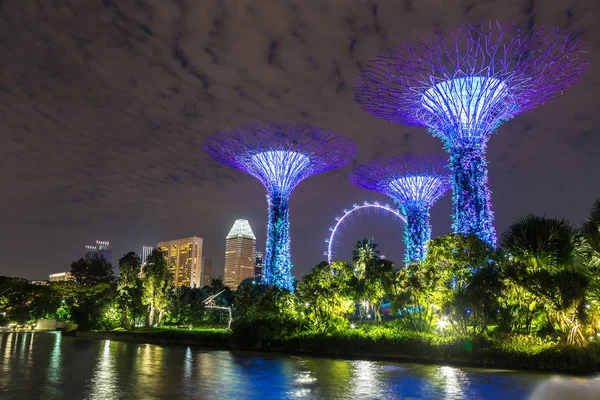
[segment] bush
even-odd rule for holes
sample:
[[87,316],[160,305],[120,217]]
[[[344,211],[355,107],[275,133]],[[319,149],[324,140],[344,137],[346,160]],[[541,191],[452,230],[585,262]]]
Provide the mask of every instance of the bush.
[[299,333],[302,327],[302,321],[290,318],[272,317],[271,318],[251,319],[240,319],[233,322],[232,327],[234,341],[244,347],[260,348],[273,341],[282,340]]

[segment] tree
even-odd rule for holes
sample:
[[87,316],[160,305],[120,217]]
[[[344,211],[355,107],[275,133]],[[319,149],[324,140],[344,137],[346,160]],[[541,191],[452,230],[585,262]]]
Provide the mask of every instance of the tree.
[[98,254],[93,254],[91,258],[81,259],[72,263],[71,266],[71,273],[76,282],[85,285],[91,285],[99,283],[112,283],[114,280],[114,273],[112,265],[102,256]]
[[577,232],[568,221],[528,215],[519,219],[506,230],[502,237],[501,244],[520,267],[514,274],[514,278],[529,292],[533,294],[545,313],[551,327],[566,343],[586,343],[582,323],[585,298],[589,280],[585,270],[578,264],[576,248]]
[[[480,292],[483,288],[469,286],[476,282],[482,284],[485,280],[478,279],[474,280],[474,276],[482,269],[494,268],[498,256],[492,247],[477,236],[473,234],[467,236],[460,234],[448,234],[429,241],[427,255],[424,263],[427,270],[436,270],[440,277],[440,284],[437,291],[440,296],[438,301],[442,311],[442,318],[446,318],[452,329],[465,335],[471,325],[475,329],[485,329],[487,318],[487,312],[476,303],[480,301],[472,294]],[[492,303],[492,299],[486,299],[486,303]]]
[[316,266],[306,275],[302,277],[297,286],[297,294],[301,305],[304,305],[304,313],[308,323],[315,331],[334,331],[344,328],[347,324],[347,320],[343,317],[351,311],[353,302],[351,297],[347,296],[347,276],[342,272],[344,268],[340,262],[335,262],[331,265],[326,262],[322,262]]
[[378,244],[373,242],[373,238],[369,239],[366,238],[361,240],[357,241],[356,248],[352,252],[352,258],[353,264],[356,270],[355,273],[360,274],[364,273],[366,267],[369,262],[375,259],[380,259],[379,255]]
[[392,310],[395,313],[399,311],[403,322],[407,325],[409,329],[416,331],[426,332],[431,330],[436,316],[438,317],[439,306],[435,305],[440,303],[437,290],[440,282],[441,276],[440,271],[434,266],[430,264],[420,263],[411,263],[406,266],[398,270],[388,271],[384,276],[384,285],[387,296],[391,302]]
[[143,285],[143,303],[148,306],[148,324],[152,326],[160,324],[168,305],[168,295],[171,288],[172,278],[169,268],[164,257],[164,253],[159,250],[154,249],[148,258],[148,261],[144,268]]
[[121,314],[121,327],[126,328],[129,326],[135,326],[135,320],[140,307],[135,307],[141,303],[141,293],[139,289],[140,283],[139,275],[141,270],[141,259],[135,252],[129,252],[119,260],[119,269],[120,273],[117,282],[117,299]]
[[208,297],[205,288],[198,288],[180,287],[172,289],[169,295],[168,310],[170,321],[179,325],[197,325],[201,323],[205,316],[205,311],[204,300]]
[[589,216],[582,226],[579,232],[578,243],[578,255],[588,269],[588,274],[590,278],[590,284],[588,292],[591,298],[600,304],[600,198],[593,205]]

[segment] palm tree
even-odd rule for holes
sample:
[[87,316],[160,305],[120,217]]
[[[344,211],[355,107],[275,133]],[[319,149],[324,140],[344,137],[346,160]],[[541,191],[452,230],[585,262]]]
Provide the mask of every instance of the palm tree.
[[352,260],[355,267],[355,273],[363,275],[369,262],[376,259],[380,259],[379,253],[378,246],[379,245],[373,242],[374,238],[368,239],[367,238],[357,241],[356,248],[352,252]]
[[516,220],[503,234],[501,238],[501,247],[508,251],[511,257],[522,262],[532,271],[536,271],[572,264],[575,251],[575,241],[576,231],[566,219],[553,219],[530,214]]
[[596,273],[600,266],[600,199],[593,204],[589,217],[584,223],[580,230],[581,248],[583,258],[588,262],[589,266],[596,269]]
[[579,268],[576,259],[577,249],[576,244],[577,232],[569,222],[563,219],[555,219],[528,215],[519,219],[508,228],[502,236],[501,246],[508,251],[510,258],[522,267],[517,269],[511,278],[535,297],[541,303],[552,328],[569,343],[585,343],[579,312],[584,302],[589,279],[586,273]]

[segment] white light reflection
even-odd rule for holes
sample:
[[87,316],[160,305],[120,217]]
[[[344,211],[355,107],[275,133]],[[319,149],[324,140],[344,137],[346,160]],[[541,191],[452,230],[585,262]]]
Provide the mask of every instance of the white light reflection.
[[104,344],[102,352],[99,355],[98,359],[92,380],[92,387],[90,399],[96,400],[104,400],[118,398],[118,379],[115,368],[115,361],[110,349],[111,344],[111,340],[106,340]]
[[49,365],[47,369],[47,380],[48,384],[44,386],[46,394],[45,398],[51,397],[56,395],[57,387],[60,385],[62,377],[62,350],[61,352],[62,334],[59,332],[53,332],[54,338],[54,345],[51,352],[50,357],[50,361]]
[[353,377],[351,382],[352,388],[352,398],[381,398],[383,395],[383,384],[379,378],[379,367],[377,362],[358,360],[350,362],[353,368]]
[[467,375],[462,371],[460,369],[447,366],[443,366],[438,368],[435,374],[443,386],[443,389],[445,394],[445,398],[450,399],[464,399],[467,391],[467,386],[469,386],[469,381]]
[[184,376],[187,380],[191,377],[192,373],[192,364],[193,360],[191,348],[188,346],[185,353],[184,364]]

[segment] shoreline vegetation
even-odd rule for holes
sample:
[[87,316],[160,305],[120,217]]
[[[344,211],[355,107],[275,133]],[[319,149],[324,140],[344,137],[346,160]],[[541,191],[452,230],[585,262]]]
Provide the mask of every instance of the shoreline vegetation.
[[544,342],[528,336],[504,338],[446,336],[406,331],[397,331],[390,328],[372,329],[368,326],[366,330],[354,329],[332,333],[301,332],[285,338],[249,337],[242,339],[224,329],[200,329],[191,331],[180,329],[145,329],[137,331],[87,331],[65,332],[65,334],[85,339],[109,340],[160,345],[184,345],[216,350],[258,351],[284,354],[363,359],[374,359],[398,362],[410,362],[426,364],[445,364],[464,367],[520,370],[538,372],[584,375],[600,371],[600,343],[591,343],[585,347]]
[[[377,243],[367,238],[357,242],[350,261],[321,262],[296,281],[292,291],[263,282],[260,277],[248,278],[232,289],[216,278],[201,287],[173,286],[173,269],[164,253],[153,249],[142,271],[142,259],[132,251],[119,258],[119,277],[115,278],[113,265],[99,255],[73,262],[71,266],[72,281],[36,285],[20,278],[0,277],[0,326],[46,326],[44,320],[55,320],[57,324],[73,324],[83,336],[161,344],[188,344],[212,348],[264,351],[350,358],[378,358],[391,360],[449,364],[498,369],[513,369],[588,375],[600,372],[600,203],[600,199],[594,204],[587,220],[578,228],[566,220],[527,215],[514,222],[503,232],[498,248],[494,248],[475,235],[448,234],[429,241],[424,261],[399,266],[380,255]],[[230,323],[231,333],[222,329]]]

